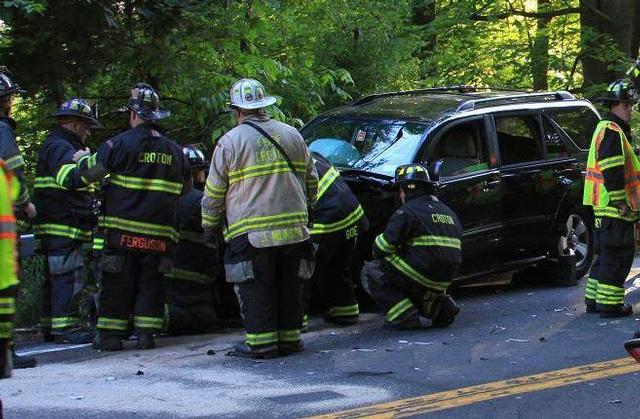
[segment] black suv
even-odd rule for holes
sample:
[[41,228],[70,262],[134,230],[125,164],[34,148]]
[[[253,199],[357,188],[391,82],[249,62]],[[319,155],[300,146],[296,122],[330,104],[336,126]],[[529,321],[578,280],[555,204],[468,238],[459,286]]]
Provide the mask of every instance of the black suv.
[[558,255],[574,250],[577,276],[581,277],[589,270],[593,257],[592,212],[582,205],[583,177],[591,136],[600,117],[593,105],[566,92],[529,93],[483,89],[466,86],[456,86],[371,95],[318,116],[306,125],[301,132],[311,150],[320,153],[335,165],[360,199],[373,228],[359,242],[355,269],[370,252],[371,240],[383,230],[387,220],[399,204],[392,184],[395,168],[402,164],[420,162],[431,169],[438,166],[440,175],[437,195],[458,214],[463,224],[463,247],[464,263],[457,279],[458,283],[501,271],[514,271],[533,266],[552,266]]

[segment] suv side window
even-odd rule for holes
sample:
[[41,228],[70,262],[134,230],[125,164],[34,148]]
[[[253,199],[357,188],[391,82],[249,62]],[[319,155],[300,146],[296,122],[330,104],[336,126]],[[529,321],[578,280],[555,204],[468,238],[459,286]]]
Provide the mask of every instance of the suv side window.
[[588,150],[590,146],[592,136],[596,126],[599,121],[598,117],[589,107],[578,107],[574,108],[564,108],[552,109],[545,111],[565,132],[574,143],[582,150]]
[[474,121],[464,122],[445,128],[446,131],[439,137],[433,149],[432,157],[429,161],[443,160],[441,171],[441,176],[447,177],[489,169],[489,153],[486,133],[483,119],[479,119]]
[[502,165],[507,165],[542,159],[541,139],[539,123],[536,115],[512,115],[508,116],[495,116],[495,124]]
[[568,156],[568,152],[566,144],[564,142],[563,137],[558,130],[553,122],[547,118],[547,115],[542,117],[544,132],[544,140],[547,152],[547,158],[551,159]]

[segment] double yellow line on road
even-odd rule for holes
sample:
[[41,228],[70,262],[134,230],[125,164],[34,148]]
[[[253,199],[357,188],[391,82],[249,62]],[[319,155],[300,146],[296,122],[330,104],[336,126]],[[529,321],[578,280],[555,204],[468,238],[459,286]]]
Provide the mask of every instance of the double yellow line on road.
[[399,418],[459,407],[485,401],[532,392],[586,382],[640,371],[640,364],[629,357],[564,369],[462,388],[395,401],[329,414],[317,416],[312,419],[388,418]]

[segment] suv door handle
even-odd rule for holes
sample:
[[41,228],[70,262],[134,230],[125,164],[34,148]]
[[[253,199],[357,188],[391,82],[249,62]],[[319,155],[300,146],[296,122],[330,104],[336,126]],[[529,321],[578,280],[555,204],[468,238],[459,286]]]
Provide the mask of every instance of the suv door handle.
[[501,181],[500,179],[489,179],[484,181],[482,185],[483,185],[482,189],[486,192],[491,190],[495,190],[500,185]]
[[565,168],[561,169],[556,169],[553,171],[554,175],[559,176],[564,176],[572,174],[574,171],[574,169],[570,168]]

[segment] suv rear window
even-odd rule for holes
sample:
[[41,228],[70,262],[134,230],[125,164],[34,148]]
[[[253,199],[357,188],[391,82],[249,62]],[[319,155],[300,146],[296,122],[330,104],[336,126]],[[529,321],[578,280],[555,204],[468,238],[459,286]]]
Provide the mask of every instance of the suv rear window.
[[339,118],[327,118],[318,120],[304,128],[301,132],[310,150],[319,153],[337,167],[363,170],[394,177],[395,170],[399,165],[411,163],[429,124],[400,121],[343,119]]
[[536,115],[519,115],[517,116],[495,116],[495,123],[502,165],[507,165],[530,161],[540,160],[542,157],[540,129]]
[[583,150],[588,150],[591,142],[592,135],[599,120],[596,114],[589,108],[583,106],[578,108],[562,108],[545,111],[565,132],[578,147]]

